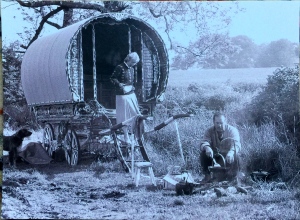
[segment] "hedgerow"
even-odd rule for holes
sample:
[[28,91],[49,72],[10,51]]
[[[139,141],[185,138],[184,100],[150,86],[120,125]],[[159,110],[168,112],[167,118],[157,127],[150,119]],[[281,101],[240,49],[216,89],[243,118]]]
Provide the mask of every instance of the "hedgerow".
[[298,65],[293,68],[284,67],[280,68],[274,71],[274,74],[269,76],[267,83],[263,90],[255,97],[249,106],[249,113],[252,119],[255,124],[260,125],[267,122],[275,122],[277,126],[277,134],[281,141],[289,142],[290,141],[299,141],[300,134],[299,103],[299,67]]

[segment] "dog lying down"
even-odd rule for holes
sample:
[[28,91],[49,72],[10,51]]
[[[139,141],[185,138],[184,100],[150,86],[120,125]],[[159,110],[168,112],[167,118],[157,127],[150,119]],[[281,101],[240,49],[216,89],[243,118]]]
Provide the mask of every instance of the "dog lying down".
[[28,137],[33,133],[26,129],[21,129],[14,134],[10,136],[3,136],[3,150],[8,151],[9,153],[9,162],[10,166],[16,167],[16,162],[18,155],[18,148],[21,147],[23,140],[26,137]]

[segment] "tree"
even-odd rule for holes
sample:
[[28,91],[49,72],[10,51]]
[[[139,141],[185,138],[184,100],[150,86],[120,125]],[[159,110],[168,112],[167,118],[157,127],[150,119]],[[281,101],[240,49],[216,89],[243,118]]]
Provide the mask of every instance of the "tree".
[[231,54],[229,54],[229,60],[225,67],[228,68],[247,68],[254,67],[257,57],[258,46],[248,37],[243,35],[242,35],[231,38],[232,45],[239,49],[235,50],[235,52]]
[[293,43],[286,39],[281,39],[277,41],[272,41],[270,44],[266,45],[262,45],[261,48],[256,64],[256,67],[270,67],[289,66],[293,66],[294,64],[299,62],[298,59],[299,59],[298,54],[294,54],[296,53],[294,52],[299,50],[299,46],[297,44]]
[[[50,25],[58,29],[65,27],[81,19],[91,16],[91,13],[83,13],[79,12],[75,13],[74,10],[84,9],[98,12],[102,13],[111,12],[120,12],[124,10],[128,7],[128,3],[121,1],[105,1],[101,4],[92,2],[68,1],[29,1],[15,0],[23,7],[34,9],[34,14],[30,11],[25,12],[25,10],[22,10],[25,17],[24,19],[33,24],[33,29],[35,29],[33,37],[29,31],[24,32],[30,35],[26,37],[28,42],[29,41],[27,45],[20,45],[26,50],[40,35],[43,29],[45,24]],[[58,22],[49,21],[51,17],[57,16],[59,12],[63,12],[63,17],[61,26]],[[57,6],[57,8],[53,9],[53,6]],[[40,20],[36,26],[38,20]]]
[[14,42],[12,42],[7,45],[3,44],[2,51],[2,60],[3,72],[20,71],[22,58],[22,53],[18,53],[20,42],[16,41]]
[[25,98],[23,92],[20,90],[21,86],[20,73],[22,57],[22,53],[18,53],[19,46],[19,42],[15,41],[17,42],[10,43],[9,45],[3,45],[2,51],[3,79],[4,79],[3,83],[4,101],[5,108],[10,104],[21,100],[24,105],[24,103]]
[[[27,49],[29,45],[41,35],[43,29],[46,24],[59,29],[75,22],[93,15],[109,12],[124,12],[138,15],[143,19],[152,22],[156,22],[159,27],[164,31],[168,38],[170,43],[170,49],[173,49],[173,35],[179,31],[183,32],[187,32],[191,27],[195,29],[195,34],[201,36],[217,30],[223,29],[227,27],[231,20],[230,12],[239,12],[238,3],[234,2],[227,5],[229,7],[222,7],[216,2],[156,2],[106,1],[28,1],[16,0],[21,7],[25,20],[32,24],[32,29],[28,28],[21,34],[24,41],[23,49]],[[208,23],[212,21],[214,24],[212,28]],[[219,19],[219,23],[214,22]],[[25,8],[31,10],[25,10]]]
[[170,2],[158,1],[156,2],[146,1],[141,3],[137,9],[139,16],[146,20],[153,20],[166,33],[171,44],[169,49],[177,49],[172,45],[174,36],[180,33],[185,33],[186,38],[181,42],[180,46],[183,46],[183,42],[188,43],[188,37],[193,34],[198,39],[205,36],[218,33],[225,30],[231,22],[231,12],[236,13],[243,10],[239,8],[237,3],[232,2],[230,5],[220,4],[217,2],[208,2],[182,1]]
[[228,35],[226,34],[211,34],[203,36],[196,41],[189,44],[188,48],[183,48],[185,47],[178,46],[177,52],[177,56],[173,60],[172,67],[178,69],[187,69],[193,66],[195,67],[212,68],[222,68],[228,64],[229,60],[229,56],[240,48],[234,45],[233,45]]

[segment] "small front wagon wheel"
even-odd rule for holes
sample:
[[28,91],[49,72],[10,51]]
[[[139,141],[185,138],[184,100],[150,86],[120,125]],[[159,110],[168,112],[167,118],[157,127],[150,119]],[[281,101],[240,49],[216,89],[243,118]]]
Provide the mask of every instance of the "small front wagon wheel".
[[55,151],[54,140],[53,142],[54,138],[54,134],[53,129],[51,125],[52,124],[46,124],[44,128],[43,135],[43,146],[44,148],[47,152],[50,157],[54,156],[53,155],[53,151]]
[[67,133],[65,136],[64,143],[65,157],[68,164],[72,166],[75,165],[77,165],[79,158],[80,145],[79,144],[78,138],[74,130],[70,129],[68,129]]

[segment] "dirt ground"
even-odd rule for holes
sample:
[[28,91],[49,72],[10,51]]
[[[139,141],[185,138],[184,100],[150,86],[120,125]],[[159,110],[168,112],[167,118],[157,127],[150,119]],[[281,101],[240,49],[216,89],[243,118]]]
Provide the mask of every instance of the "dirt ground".
[[158,178],[158,187],[151,185],[151,180],[145,177],[141,178],[140,186],[136,187],[130,174],[122,172],[118,161],[106,163],[96,162],[90,157],[82,158],[80,165],[69,167],[66,162],[56,162],[45,165],[34,165],[18,162],[18,168],[13,169],[4,164],[3,183],[2,218],[7,219],[123,219],[299,219],[300,202],[300,193],[290,189],[283,189],[267,190],[263,188],[250,189],[247,194],[238,192],[235,187],[223,187],[226,192],[225,196],[219,196],[213,187],[201,191],[195,188],[192,195],[177,196],[175,190],[164,190],[160,178]]

